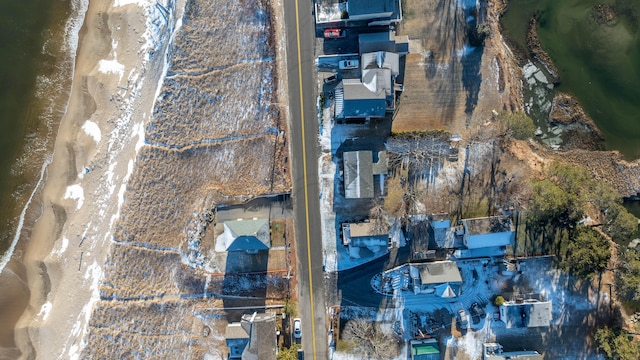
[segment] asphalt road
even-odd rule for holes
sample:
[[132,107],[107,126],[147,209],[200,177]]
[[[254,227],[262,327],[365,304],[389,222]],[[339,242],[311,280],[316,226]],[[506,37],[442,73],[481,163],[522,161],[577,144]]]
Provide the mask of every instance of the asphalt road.
[[298,270],[297,274],[299,295],[298,313],[302,320],[302,344],[306,359],[328,359],[325,295],[323,272],[323,256],[319,207],[318,164],[316,101],[317,78],[314,61],[315,27],[312,12],[312,0],[284,0],[287,47],[289,107],[291,119],[289,132],[290,138],[293,184],[293,195],[298,257]]

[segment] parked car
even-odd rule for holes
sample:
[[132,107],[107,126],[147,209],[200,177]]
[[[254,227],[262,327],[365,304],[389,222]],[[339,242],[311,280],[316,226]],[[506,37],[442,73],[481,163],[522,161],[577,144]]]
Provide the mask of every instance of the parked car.
[[339,80],[339,74],[337,73],[335,73],[330,76],[323,79],[325,84],[330,84],[335,82]]
[[484,309],[476,302],[475,302],[471,305],[470,312],[472,316],[472,317],[476,317],[480,319],[484,318],[486,315],[486,313]]
[[324,37],[328,39],[332,39],[343,38],[346,36],[346,29],[326,29],[324,32]]
[[298,349],[297,355],[297,359],[300,360],[304,360],[304,353],[303,349]]
[[294,329],[293,331],[294,337],[298,339],[301,338],[301,319],[299,318],[295,318],[294,321]]
[[458,322],[459,326],[461,329],[465,329],[469,328],[469,318],[467,313],[464,309],[460,309],[459,311],[458,309]]
[[359,64],[359,60],[343,60],[339,62],[339,69],[344,69],[342,70],[349,69],[354,69],[358,68]]

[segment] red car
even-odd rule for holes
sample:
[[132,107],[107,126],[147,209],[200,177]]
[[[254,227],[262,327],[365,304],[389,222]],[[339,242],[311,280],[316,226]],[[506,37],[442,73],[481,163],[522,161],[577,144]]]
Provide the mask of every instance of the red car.
[[334,38],[332,39],[338,38],[342,38],[346,36],[346,30],[344,29],[326,29],[324,32],[324,37],[327,38]]

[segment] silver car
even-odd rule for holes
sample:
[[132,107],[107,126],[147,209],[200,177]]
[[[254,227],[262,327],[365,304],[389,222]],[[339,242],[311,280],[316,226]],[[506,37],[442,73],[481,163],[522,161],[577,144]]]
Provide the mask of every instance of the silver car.
[[301,319],[299,318],[295,318],[294,320],[293,331],[294,337],[298,339],[301,338]]

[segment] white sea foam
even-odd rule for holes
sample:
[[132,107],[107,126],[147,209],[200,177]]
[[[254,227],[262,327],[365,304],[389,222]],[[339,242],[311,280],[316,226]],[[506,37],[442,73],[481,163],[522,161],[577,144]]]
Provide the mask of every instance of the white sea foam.
[[71,199],[76,200],[77,204],[77,208],[78,210],[82,207],[84,200],[84,192],[82,186],[79,184],[75,184],[67,187],[65,192],[64,199]]
[[42,316],[42,320],[46,321],[49,316],[52,306],[51,302],[45,302],[47,303],[43,304],[38,314],[38,316]]
[[99,143],[101,139],[101,131],[99,127],[95,122],[88,120],[83,124],[82,128],[85,133],[93,138],[96,143]]
[[47,158],[43,164],[40,177],[29,198],[22,210],[18,221],[18,225],[10,246],[9,248],[0,260],[0,273],[3,271],[10,259],[15,249],[16,244],[20,238],[24,224],[26,213],[32,201],[35,194],[40,187],[45,177],[47,167],[50,163],[52,159]]

